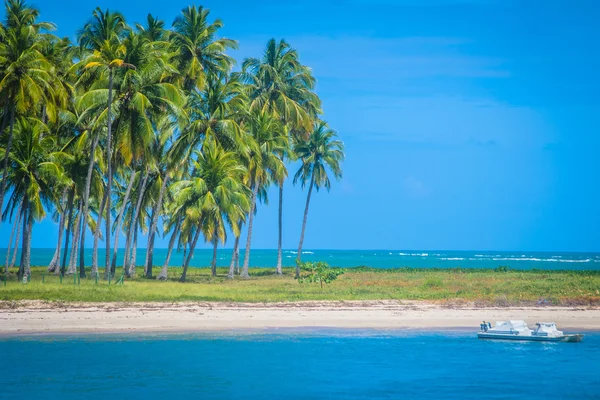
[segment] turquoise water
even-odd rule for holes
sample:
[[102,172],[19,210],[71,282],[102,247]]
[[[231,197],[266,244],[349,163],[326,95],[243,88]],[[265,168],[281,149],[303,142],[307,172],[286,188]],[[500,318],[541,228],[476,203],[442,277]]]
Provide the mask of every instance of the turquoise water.
[[282,399],[595,399],[600,398],[600,333],[588,333],[582,343],[526,343],[477,340],[472,332],[430,332],[406,331],[386,332],[337,330],[258,334],[198,334],[167,336],[104,336],[77,338],[67,336],[0,340],[0,394],[3,399]]
[[[596,270],[600,269],[600,253],[519,252],[477,251],[418,251],[396,250],[305,250],[302,256],[303,261],[325,261],[334,266],[345,267],[368,266],[378,268],[395,268],[407,266],[417,268],[495,268],[499,266],[508,266],[518,269],[551,269]],[[256,249],[251,251],[250,266],[276,266],[277,250]],[[54,249],[32,249],[31,260],[32,265],[48,265],[54,253]],[[209,265],[212,257],[212,249],[197,249],[190,266],[197,267]],[[218,250],[218,266],[229,266],[231,258],[231,249]],[[283,266],[294,266],[297,252],[286,249],[283,254]],[[155,249],[154,265],[162,265],[166,256],[166,249]],[[182,266],[183,252],[174,252],[171,258],[171,266]],[[139,249],[138,254],[138,264],[143,266],[145,259],[145,250]],[[100,265],[104,265],[104,249],[99,252]],[[91,265],[91,250],[87,250],[87,265]],[[0,249],[0,259],[4,260],[6,249]],[[119,260],[122,260],[123,251],[119,251]],[[241,251],[242,261],[245,253]]]

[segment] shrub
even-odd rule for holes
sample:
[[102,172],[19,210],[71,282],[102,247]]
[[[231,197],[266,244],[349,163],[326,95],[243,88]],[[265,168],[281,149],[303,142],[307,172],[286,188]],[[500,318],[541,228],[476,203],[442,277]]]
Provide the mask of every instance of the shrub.
[[330,267],[326,262],[300,262],[299,267],[303,272],[299,279],[299,283],[319,283],[322,289],[323,287],[323,283],[327,284],[335,280],[340,275],[344,273],[342,269]]

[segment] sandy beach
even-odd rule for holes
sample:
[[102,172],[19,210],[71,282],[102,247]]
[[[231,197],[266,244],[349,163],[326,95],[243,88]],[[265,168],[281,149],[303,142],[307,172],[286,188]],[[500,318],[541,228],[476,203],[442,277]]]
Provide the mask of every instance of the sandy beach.
[[538,321],[554,321],[563,330],[600,330],[600,308],[545,307],[485,308],[468,305],[450,305],[408,301],[301,302],[260,304],[241,303],[58,303],[34,301],[0,302],[0,335],[54,333],[165,332],[320,327],[338,328],[405,329],[420,329],[477,328],[482,320],[523,319],[532,324]]

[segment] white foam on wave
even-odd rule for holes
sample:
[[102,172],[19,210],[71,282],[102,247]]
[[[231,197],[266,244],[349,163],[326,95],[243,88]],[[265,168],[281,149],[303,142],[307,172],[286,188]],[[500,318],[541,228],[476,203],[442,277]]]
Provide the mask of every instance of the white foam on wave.
[[441,260],[456,261],[461,260],[465,260],[465,258],[459,257],[452,257],[448,258],[440,258]]
[[567,259],[545,258],[523,257],[495,257],[491,259],[494,261],[522,261],[545,262],[555,262],[578,263],[586,263],[592,261],[591,259],[582,259],[578,260],[572,259]]

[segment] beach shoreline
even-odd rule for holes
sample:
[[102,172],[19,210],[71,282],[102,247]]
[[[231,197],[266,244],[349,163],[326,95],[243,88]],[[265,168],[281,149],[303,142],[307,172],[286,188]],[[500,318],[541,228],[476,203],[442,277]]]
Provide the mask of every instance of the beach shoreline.
[[460,304],[437,303],[417,301],[318,301],[271,303],[192,302],[172,303],[75,303],[32,301],[1,301],[0,306],[0,336],[12,336],[46,334],[147,333],[181,333],[231,331],[275,332],[280,333],[305,329],[442,330],[478,329],[481,322],[511,319],[522,319],[531,324],[541,321],[557,322],[559,329],[568,330],[600,331],[600,307],[527,306],[523,307],[484,307],[470,303]]

